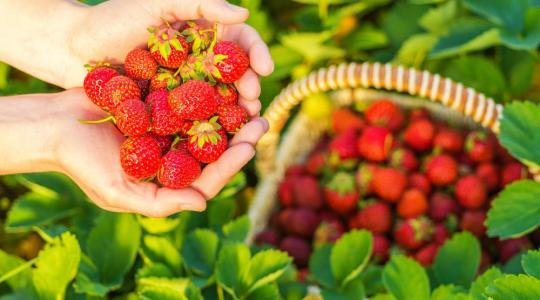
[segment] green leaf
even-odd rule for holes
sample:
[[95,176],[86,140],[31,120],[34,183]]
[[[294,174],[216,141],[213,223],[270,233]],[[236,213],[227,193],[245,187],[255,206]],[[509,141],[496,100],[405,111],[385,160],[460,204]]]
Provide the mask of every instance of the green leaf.
[[171,279],[165,278],[157,278],[143,278],[137,281],[137,292],[140,299],[145,300],[194,300],[203,299],[198,289],[186,278]]
[[471,297],[476,300],[488,300],[484,293],[486,287],[490,285],[494,280],[503,276],[503,273],[496,267],[492,267],[486,271],[481,275],[471,284],[470,293]]
[[64,233],[59,237],[55,238],[51,244],[47,244],[44,249],[40,251],[36,261],[36,265],[32,275],[33,282],[35,289],[41,300],[57,300],[64,299],[67,285],[75,278],[81,257],[81,251],[77,239],[70,233]]
[[397,64],[401,64],[407,66],[413,66],[419,68],[421,67],[428,54],[437,41],[437,37],[435,35],[427,33],[423,33],[421,34],[417,34],[412,36],[404,42],[393,61]]
[[343,287],[349,282],[356,278],[360,274],[367,264],[371,255],[372,247],[372,236],[370,232],[365,230],[354,230],[342,236],[335,244],[332,249],[330,258],[331,262],[331,269],[334,277],[339,285]]
[[276,280],[284,273],[286,269],[292,262],[292,258],[285,253],[284,252],[272,249],[268,249],[259,252],[253,256],[245,270],[242,281],[243,282],[244,290],[248,292],[244,294],[249,294],[260,287]]
[[464,5],[472,11],[488,19],[492,22],[512,32],[518,33],[523,29],[526,9],[528,5],[528,0],[499,0],[495,1],[487,0],[464,0]]
[[151,234],[162,234],[167,233],[173,230],[177,227],[180,222],[180,220],[178,216],[163,218],[155,218],[145,217],[137,214],[137,220],[146,233],[147,232]]
[[143,239],[142,251],[146,260],[145,262],[148,266],[157,263],[161,263],[167,266],[171,270],[174,275],[179,276],[183,276],[183,263],[182,258],[179,252],[170,241],[166,238],[157,236],[145,235]]
[[301,54],[306,60],[312,63],[316,63],[321,61],[343,57],[346,52],[342,49],[337,47],[324,44],[326,42],[332,37],[332,33],[328,31],[324,31],[319,33],[292,33],[282,36],[281,39],[282,44],[286,47]]
[[518,253],[511,257],[502,268],[503,273],[506,274],[515,274],[515,275],[524,273],[524,271],[521,263],[524,252],[518,252]]
[[[270,78],[278,79],[282,79],[288,77],[291,73],[294,67],[302,63],[303,59],[302,55],[297,52],[282,45],[277,44],[270,47],[270,52],[274,62],[275,66],[275,70],[270,76]],[[262,85],[261,86],[264,90],[266,86]]]
[[539,279],[540,279],[540,250],[531,250],[522,256],[522,263],[523,269],[528,275],[533,276]]
[[502,145],[514,156],[531,166],[540,165],[540,152],[534,150],[540,147],[540,123],[537,121],[540,116],[540,106],[531,102],[520,102],[516,101],[509,104],[505,105],[501,119],[500,132],[499,138]]
[[440,34],[446,33],[451,24],[454,22],[456,17],[458,13],[458,4],[456,0],[451,0],[446,2],[435,8],[431,9],[425,14],[422,17],[418,23],[425,29],[433,33]]
[[418,20],[428,11],[428,7],[416,5],[400,1],[395,4],[392,7],[384,17],[382,21],[382,28],[386,33],[391,45],[396,48],[400,46],[406,39],[415,34],[422,32],[422,28],[418,25]]
[[493,283],[487,287],[485,294],[495,300],[502,300],[517,299],[522,300],[531,299],[537,299],[540,295],[540,280],[536,279],[536,278],[524,275],[506,275],[493,281]]
[[249,249],[246,245],[239,243],[229,243],[224,245],[220,252],[216,267],[216,279],[219,285],[232,296],[237,297],[237,293],[239,290],[243,272],[249,263],[251,254]]
[[169,267],[161,263],[155,263],[155,264],[144,266],[141,268],[137,270],[136,278],[139,279],[147,277],[173,278],[174,276],[172,272]]
[[247,179],[245,173],[241,172],[239,172],[234,176],[220,192],[216,197],[214,197],[212,202],[209,203],[215,202],[218,199],[230,198],[233,197],[246,186]]
[[388,43],[388,38],[385,32],[369,24],[366,24],[353,32],[349,35],[343,40],[344,45],[348,51],[357,51],[370,50],[380,48],[386,46]]
[[260,287],[259,287],[246,297],[246,300],[271,300],[280,299],[279,291],[276,285],[268,284],[265,285]]
[[354,280],[350,281],[341,289],[339,291],[324,289],[321,290],[321,294],[325,300],[350,300],[365,299],[365,291],[363,283],[359,278]]
[[459,285],[464,287],[468,287],[477,273],[480,262],[481,251],[480,244],[474,236],[467,231],[455,234],[449,241],[448,239],[439,250],[433,265],[434,274],[439,284],[450,284]]
[[540,184],[531,180],[520,180],[509,185],[502,191],[492,203],[492,206],[488,213],[486,223],[489,236],[503,238],[518,237],[534,230],[540,223]]
[[236,199],[232,198],[220,198],[222,199],[213,200],[209,202],[207,211],[208,217],[208,224],[212,229],[216,229],[229,222],[234,218],[237,207],[236,203]]
[[530,88],[532,84],[535,66],[535,59],[528,51],[516,51],[506,48],[501,48],[501,68],[508,84],[507,89],[513,96],[518,96],[523,94]]
[[464,293],[464,289],[462,287],[453,285],[439,285],[433,292],[432,297],[431,295],[431,300],[459,300],[461,299],[466,300],[470,300],[470,296]]
[[391,258],[390,262],[385,265],[383,272],[383,283],[388,290],[396,299],[403,300],[420,300],[429,299],[430,291],[429,280],[424,269],[415,261],[402,255],[398,255]]
[[0,90],[6,88],[8,83],[8,79],[10,71],[10,66],[4,63],[0,62]]
[[521,32],[515,32],[507,29],[501,30],[501,40],[504,45],[510,48],[518,50],[533,50],[537,48],[540,43],[540,8],[529,8],[527,11],[525,23],[525,29]]
[[367,295],[373,295],[373,294],[385,292],[385,288],[382,281],[382,276],[383,266],[372,263],[360,274],[359,279],[361,279],[364,285],[365,290]]
[[210,277],[213,273],[218,250],[219,240],[217,235],[213,231],[206,229],[196,229],[187,236],[183,244],[181,252],[186,266],[196,275],[204,277]]
[[247,215],[244,215],[228,223],[223,226],[223,233],[226,239],[230,241],[240,242],[244,242],[247,237],[250,227],[250,220]]
[[309,262],[309,269],[315,280],[321,285],[326,288],[331,289],[338,287],[336,280],[332,274],[331,263],[330,258],[332,250],[332,245],[326,244],[315,250],[315,251],[311,256]]
[[71,201],[80,202],[86,198],[85,194],[82,191],[71,179],[65,175],[58,173],[54,173],[32,173],[19,175],[18,179],[20,182],[31,190],[37,193],[42,193],[66,199],[70,199]]
[[[26,261],[16,256],[12,255],[0,250],[0,278],[5,277],[8,273],[13,272],[18,268],[23,268]],[[22,289],[26,288],[31,279],[31,273],[29,268],[30,266],[17,273],[8,279],[7,278],[7,283],[11,288],[13,290]]]

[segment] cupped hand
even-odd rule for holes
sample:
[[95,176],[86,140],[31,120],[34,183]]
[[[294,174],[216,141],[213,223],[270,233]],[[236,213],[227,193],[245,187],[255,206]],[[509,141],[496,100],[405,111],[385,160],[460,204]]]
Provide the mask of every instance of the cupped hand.
[[133,181],[124,173],[120,164],[119,150],[124,138],[112,123],[92,124],[83,124],[78,120],[92,120],[104,117],[104,113],[88,100],[82,89],[72,89],[59,94],[54,105],[63,108],[53,117],[59,129],[55,154],[61,172],[65,173],[75,181],[95,204],[109,211],[138,213],[152,217],[164,217],[183,210],[203,211],[206,207],[206,201],[216,195],[234,174],[238,172],[255,154],[254,145],[268,129],[268,123],[262,118],[254,118],[241,129],[230,142],[230,148],[215,162],[206,166],[201,175],[190,187],[178,190],[163,188],[154,183]]

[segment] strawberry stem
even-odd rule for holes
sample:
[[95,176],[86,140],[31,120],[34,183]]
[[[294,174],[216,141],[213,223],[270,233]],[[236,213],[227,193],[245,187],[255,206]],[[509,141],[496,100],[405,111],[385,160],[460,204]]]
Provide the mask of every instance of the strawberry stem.
[[110,121],[111,121],[114,123],[116,123],[115,117],[111,115],[107,117],[102,119],[96,120],[79,120],[80,123],[87,124],[97,124],[104,123]]

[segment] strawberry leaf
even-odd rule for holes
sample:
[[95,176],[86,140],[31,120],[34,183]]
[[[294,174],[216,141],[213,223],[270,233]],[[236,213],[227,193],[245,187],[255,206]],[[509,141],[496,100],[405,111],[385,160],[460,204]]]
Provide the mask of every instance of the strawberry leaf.
[[213,274],[215,262],[217,257],[219,242],[219,238],[213,231],[206,229],[196,229],[188,235],[183,243],[183,246],[181,252],[186,266],[193,274],[207,278]]
[[489,299],[484,295],[485,288],[490,285],[494,280],[503,276],[503,273],[496,267],[492,267],[486,271],[475,280],[471,285],[470,291],[470,295],[475,299],[481,300],[485,300]]
[[234,298],[237,298],[240,291],[242,275],[249,263],[251,256],[249,248],[245,245],[240,243],[229,243],[224,245],[224,246],[220,252],[216,267],[216,280],[221,287]]
[[430,289],[429,280],[425,271],[420,264],[412,259],[402,255],[396,255],[398,256],[393,256],[389,263],[386,264],[383,271],[383,281],[384,285],[388,290],[396,299],[405,300],[426,300],[430,299]]
[[247,300],[269,300],[280,299],[279,290],[278,290],[276,285],[268,284],[254,290],[251,294],[250,293],[246,299]]
[[539,279],[540,279],[540,250],[531,250],[522,256],[522,260],[521,262],[524,270],[528,275],[533,276]]
[[246,214],[243,216],[238,218],[224,225],[222,230],[225,237],[228,241],[240,242],[244,242],[247,237],[250,227],[250,221]]
[[314,278],[320,285],[329,289],[333,289],[338,286],[334,277],[331,270],[331,265],[330,258],[332,250],[332,245],[326,244],[319,248],[311,255],[309,263],[309,269]]
[[242,278],[244,295],[248,295],[260,288],[278,279],[292,263],[292,258],[285,253],[274,249],[270,249],[268,250],[264,250],[253,256],[243,274]]
[[530,276],[522,275],[507,275],[493,281],[493,283],[487,287],[485,293],[490,299],[495,300],[522,299],[538,299],[538,295],[540,295],[540,280]]
[[334,300],[348,300],[365,299],[365,291],[363,281],[357,278],[357,279],[350,281],[341,289],[339,291],[335,290],[322,289],[321,292],[323,299]]
[[[0,278],[2,278],[7,274],[17,268],[21,267],[26,262],[22,259],[17,256],[11,255],[1,250],[0,251]],[[8,278],[5,278],[8,285],[14,290],[27,288],[31,280],[30,264],[28,268]]]
[[199,289],[187,278],[181,278],[173,279],[152,277],[150,278],[143,278],[137,281],[137,292],[140,299],[147,300],[170,300],[185,299],[202,300],[203,298]]
[[464,300],[468,299],[467,295],[464,293],[464,289],[462,287],[453,285],[441,285],[434,289],[431,299],[432,300],[457,299],[464,299]]
[[165,265],[172,271],[173,275],[179,276],[183,276],[183,261],[181,255],[169,239],[164,237],[149,235],[144,235],[141,251],[145,265],[152,265],[158,263]]
[[371,255],[373,243],[371,233],[364,230],[354,230],[342,236],[335,244],[332,249],[330,258],[331,262],[331,270],[338,284],[343,287],[349,282],[355,279],[360,274],[367,264]]

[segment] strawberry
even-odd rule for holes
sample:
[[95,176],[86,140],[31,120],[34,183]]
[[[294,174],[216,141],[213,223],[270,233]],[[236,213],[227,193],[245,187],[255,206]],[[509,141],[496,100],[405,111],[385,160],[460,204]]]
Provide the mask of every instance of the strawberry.
[[305,169],[303,165],[299,164],[294,164],[290,166],[289,166],[286,171],[285,176],[289,177],[296,176],[300,176],[305,174]]
[[413,152],[405,148],[398,148],[391,153],[390,160],[390,164],[392,167],[402,169],[409,172],[413,172],[417,170],[418,166],[418,160]]
[[194,122],[186,120],[182,120],[179,125],[179,128],[177,134],[181,137],[187,137],[189,136],[188,133],[191,129],[193,126],[193,124]]
[[292,188],[294,199],[294,203],[299,207],[303,207],[312,209],[316,210],[322,208],[324,200],[323,199],[321,189],[317,180],[317,179],[311,176],[304,175],[302,176],[298,176],[293,182]]
[[118,105],[123,102],[129,99],[141,99],[141,92],[139,87],[137,83],[131,79],[125,76],[116,76],[111,79],[105,84],[103,92],[104,98],[105,100],[102,107],[104,109],[114,113]]
[[[298,282],[302,283],[306,283],[309,279],[309,269],[307,268],[303,268],[298,270],[296,278]],[[310,300],[307,298],[305,298],[305,300]]]
[[318,151],[313,153],[307,158],[306,165],[305,167],[308,174],[315,175],[320,175],[322,172],[325,166],[326,162],[326,154],[321,151]]
[[483,182],[479,178],[474,175],[468,175],[459,179],[456,184],[455,189],[455,195],[458,201],[463,207],[472,209],[479,208],[486,202],[487,198],[487,194],[486,189]]
[[179,189],[187,187],[199,177],[201,173],[201,168],[199,162],[189,154],[181,150],[172,150],[163,156],[161,162],[161,166],[157,174],[158,181],[165,187],[173,189]]
[[188,45],[183,36],[175,29],[168,27],[160,29],[150,28],[151,35],[148,41],[148,47],[152,56],[159,65],[169,68],[175,69],[180,67],[187,58],[188,50]]
[[364,120],[360,116],[349,109],[343,108],[337,110],[332,113],[332,128],[335,134],[339,134],[347,130],[353,129],[357,131],[364,129],[365,125]]
[[228,142],[226,133],[216,121],[216,116],[208,121],[195,121],[188,133],[189,136],[188,147],[189,152],[198,160],[204,163],[211,163],[217,160],[227,148]]
[[506,148],[505,148],[500,144],[498,140],[495,139],[495,150],[498,160],[499,161],[503,161],[501,162],[508,163],[517,162],[515,158],[511,156],[511,155]]
[[435,133],[435,128],[433,124],[430,120],[426,119],[417,119],[419,120],[412,121],[409,125],[405,130],[404,137],[405,142],[411,147],[415,150],[420,151],[425,151],[431,148],[433,140]]
[[336,137],[332,139],[328,147],[330,153],[337,154],[341,160],[353,159],[358,157],[358,153],[356,145],[357,135],[355,129],[349,129],[351,130],[344,131],[336,136]]
[[414,121],[422,119],[430,119],[430,115],[428,111],[426,109],[422,108],[415,108],[417,109],[413,109],[410,113],[410,117],[409,115],[411,121]]
[[369,204],[363,208],[358,212],[349,220],[349,225],[351,229],[354,228],[366,229],[376,234],[383,234],[387,232],[391,229],[392,223],[392,212],[389,206],[382,202],[374,202]]
[[475,162],[488,162],[492,160],[494,156],[494,150],[495,144],[492,138],[486,133],[482,131],[473,131],[467,135],[465,143],[465,151],[468,155],[471,160]]
[[400,171],[396,169],[390,168],[378,168],[374,174],[373,183],[374,190],[377,195],[383,200],[390,202],[396,202],[400,199],[407,184],[407,179],[405,175]]
[[125,173],[130,176],[137,179],[143,179],[151,177],[155,175],[160,167],[161,159],[161,150],[156,140],[149,134],[128,138],[122,143],[120,151],[120,162]]
[[522,179],[527,178],[528,174],[528,173],[525,167],[521,164],[517,162],[515,163],[510,163],[505,165],[502,170],[501,175],[501,188],[515,181]]
[[278,247],[280,239],[280,236],[279,232],[273,229],[268,229],[268,228],[258,233],[255,239],[255,244],[261,246],[266,244],[267,245],[271,245],[275,247]]
[[299,267],[303,267],[307,266],[311,252],[311,248],[308,242],[298,237],[290,236],[285,238],[281,241],[279,245],[279,249],[289,254],[293,259],[295,265]]
[[448,238],[449,240],[450,234],[450,233],[444,224],[440,223],[439,223],[435,225],[434,230],[433,237],[433,241],[438,245],[443,245]]
[[236,105],[238,102],[238,97],[239,97],[238,93],[236,89],[233,84],[227,84],[219,83],[214,86],[215,92],[215,96],[217,99],[218,104],[223,105],[223,104],[228,105]]
[[151,77],[150,82],[150,92],[162,89],[172,90],[173,89],[180,85],[182,79],[178,77],[180,76],[175,76],[173,71],[166,69],[159,69],[156,74]]
[[402,197],[398,203],[397,207],[397,211],[400,216],[404,218],[414,218],[424,214],[428,211],[428,202],[425,195],[421,191],[417,189],[409,189],[404,192]]
[[446,220],[449,216],[453,214],[455,215],[459,212],[459,208],[457,202],[452,198],[448,195],[441,192],[436,192],[431,196],[430,201],[430,208],[429,215],[433,220],[438,221],[442,221]]
[[168,102],[168,97],[169,93],[166,89],[162,89],[153,92],[148,96],[146,101],[150,106],[151,115],[152,119],[152,131],[158,135],[162,135],[163,136],[175,134],[179,129],[183,122],[178,115],[173,112]]
[[394,240],[400,245],[405,248],[409,250],[413,250],[417,249],[421,247],[430,239],[432,232],[432,224],[428,219],[424,218],[417,218],[413,219],[407,219],[399,223],[394,232]]
[[373,180],[374,174],[377,168],[377,165],[370,163],[364,163],[359,165],[356,175],[356,181],[359,188],[360,193],[365,195],[368,194],[372,194],[374,191],[373,184]]
[[156,74],[158,67],[156,62],[150,53],[146,50],[136,48],[129,52],[126,57],[124,63],[124,68],[127,75],[133,79],[137,80],[150,79]]
[[481,238],[485,235],[486,229],[484,222],[486,218],[486,213],[482,210],[467,210],[462,214],[459,226],[461,230],[465,230],[470,232],[477,237]]
[[507,262],[518,253],[528,251],[532,246],[529,240],[526,236],[522,237],[498,241],[497,246],[499,250],[499,258],[502,263],[506,263]]
[[182,27],[180,31],[184,37],[189,46],[189,50],[195,52],[193,53],[198,53],[200,49],[204,49],[208,48],[211,44],[215,31],[209,29],[199,22],[195,21],[188,21]]
[[334,211],[342,215],[346,215],[353,211],[360,199],[360,195],[356,188],[355,181],[355,177],[351,174],[344,172],[338,172],[334,176],[324,189],[324,193],[327,205]]
[[321,221],[320,216],[314,211],[309,209],[303,208],[299,208],[295,209],[291,209],[289,213],[285,215],[281,221],[281,225],[287,232],[301,236],[306,237],[311,237],[315,231]]
[[213,47],[214,59],[214,64],[219,71],[218,81],[225,83],[233,83],[240,79],[248,69],[250,63],[247,55],[242,48],[235,43],[230,41],[220,41]]
[[426,267],[430,266],[433,262],[438,252],[439,246],[436,244],[431,243],[421,248],[416,252],[414,256],[415,260],[425,267]]
[[372,254],[374,261],[378,263],[384,263],[388,260],[389,256],[390,242],[386,236],[382,235],[373,235],[373,239]]
[[216,101],[213,87],[209,84],[203,81],[197,80],[190,80],[174,89],[169,93],[168,100],[170,105],[174,112],[178,114],[180,118],[194,121],[207,119],[211,117],[216,113],[218,105]]
[[106,66],[99,66],[94,68],[87,66],[90,70],[86,76],[83,84],[86,95],[90,98],[90,100],[98,106],[103,109],[107,109],[107,99],[104,88],[105,84],[114,77],[118,76],[119,74],[116,70],[110,67]]
[[426,173],[427,177],[433,185],[438,186],[446,186],[452,183],[456,178],[458,174],[457,164],[455,160],[449,155],[445,154],[441,154],[431,157],[428,161],[426,167]]
[[491,163],[481,163],[476,167],[475,175],[480,178],[486,187],[487,191],[491,192],[496,190],[499,186],[499,169],[495,164]]
[[377,126],[386,128],[392,131],[399,129],[403,124],[404,120],[404,116],[401,110],[397,105],[392,102],[388,100],[381,100],[372,103],[365,112],[365,118],[368,124],[372,126]]
[[240,130],[241,127],[247,122],[248,118],[248,114],[245,108],[238,105],[219,105],[217,109],[218,121],[224,129],[228,132],[234,133]]
[[429,195],[431,192],[431,185],[428,179],[424,174],[418,173],[413,173],[409,175],[408,180],[408,187],[413,188],[419,189],[421,191],[426,195]]
[[147,96],[149,92],[149,84],[150,84],[149,80],[144,80],[137,80],[136,82],[141,92],[141,99],[145,99]]
[[462,134],[459,131],[447,128],[439,131],[434,137],[433,144],[435,148],[439,148],[444,151],[452,153],[457,153],[463,150],[463,143],[464,143]]
[[388,156],[393,143],[393,137],[391,133],[387,129],[378,127],[367,127],[362,133],[357,143],[358,151],[363,157],[367,159],[372,161],[379,162],[384,161]]
[[318,226],[314,233],[313,242],[315,249],[325,244],[329,243],[333,243],[337,240],[344,234],[345,230],[344,226],[339,220],[331,221],[325,221],[323,220]]
[[288,176],[281,182],[278,188],[278,197],[282,207],[291,207],[293,204],[294,198],[293,189],[295,182],[297,178],[296,176]]
[[170,136],[161,136],[157,135],[154,133],[150,133],[151,136],[155,139],[162,151],[162,155],[163,155],[169,151],[171,149],[172,143],[173,142]]
[[145,103],[138,99],[128,99],[118,105],[117,109],[115,114],[116,124],[118,128],[124,135],[131,136],[136,136],[141,135],[149,131],[151,123],[150,122],[150,117],[147,111]]

